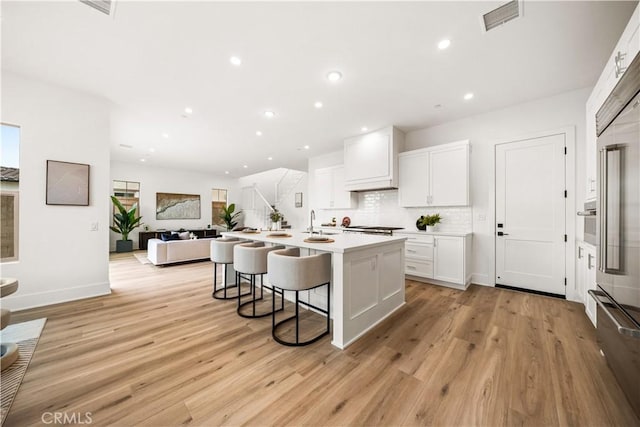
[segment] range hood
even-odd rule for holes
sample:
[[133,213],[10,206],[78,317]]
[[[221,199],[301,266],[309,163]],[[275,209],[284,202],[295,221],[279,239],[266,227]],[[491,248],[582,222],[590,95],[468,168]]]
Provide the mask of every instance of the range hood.
[[384,128],[344,140],[345,190],[358,192],[391,189],[398,189],[398,154],[404,146],[404,133],[392,126]]

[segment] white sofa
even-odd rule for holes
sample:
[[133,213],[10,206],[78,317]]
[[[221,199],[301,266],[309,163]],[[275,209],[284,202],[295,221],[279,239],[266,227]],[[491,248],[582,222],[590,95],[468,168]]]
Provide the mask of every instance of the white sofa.
[[210,248],[211,238],[202,238],[204,239],[184,240],[179,240],[163,241],[159,239],[149,239],[148,244],[148,249],[147,258],[155,265],[159,265],[203,259],[210,259]]

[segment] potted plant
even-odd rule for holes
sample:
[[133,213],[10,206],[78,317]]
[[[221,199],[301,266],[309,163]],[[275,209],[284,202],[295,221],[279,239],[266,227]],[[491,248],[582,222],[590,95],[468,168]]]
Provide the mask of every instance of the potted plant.
[[283,220],[283,215],[275,208],[274,207],[271,213],[270,212],[270,217],[272,224],[272,230],[278,230],[279,228],[279,221]]
[[224,222],[228,231],[232,231],[237,224],[237,220],[242,213],[242,211],[235,212],[235,204],[233,203],[225,207],[222,207],[220,217]]
[[435,230],[435,226],[440,223],[441,219],[440,215],[437,213],[432,215],[421,216],[417,223],[418,228],[422,230],[426,229],[427,232],[432,232]]
[[136,216],[137,206],[136,202],[128,211],[115,196],[111,196],[112,202],[119,212],[115,213],[113,217],[114,221],[114,225],[109,227],[111,230],[122,235],[122,240],[116,240],[116,252],[120,253],[123,252],[131,252],[133,249],[133,242],[128,238],[131,231],[139,225],[142,218],[141,216]]

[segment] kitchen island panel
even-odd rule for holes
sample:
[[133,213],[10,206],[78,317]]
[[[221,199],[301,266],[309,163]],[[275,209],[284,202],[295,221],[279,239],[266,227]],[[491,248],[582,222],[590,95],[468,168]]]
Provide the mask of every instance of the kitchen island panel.
[[244,239],[307,249],[309,253],[320,252],[332,253],[331,309],[333,321],[332,329],[333,335],[332,344],[342,350],[388,317],[405,303],[404,260],[404,245],[406,237],[376,235],[344,234],[329,236],[336,241],[329,243],[310,243],[304,241],[309,235],[292,229],[290,238],[269,237],[267,232],[251,234],[239,232],[224,232],[223,235],[237,237]]

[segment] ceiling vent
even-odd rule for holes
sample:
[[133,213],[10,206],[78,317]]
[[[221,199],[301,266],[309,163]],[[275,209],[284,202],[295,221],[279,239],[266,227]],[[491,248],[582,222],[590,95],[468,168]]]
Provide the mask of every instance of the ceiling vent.
[[79,0],[80,2],[85,4],[109,16],[111,16],[114,11],[115,5],[115,0]]
[[483,30],[486,32],[502,25],[518,17],[522,16],[523,9],[522,0],[513,0],[483,15],[482,18]]

